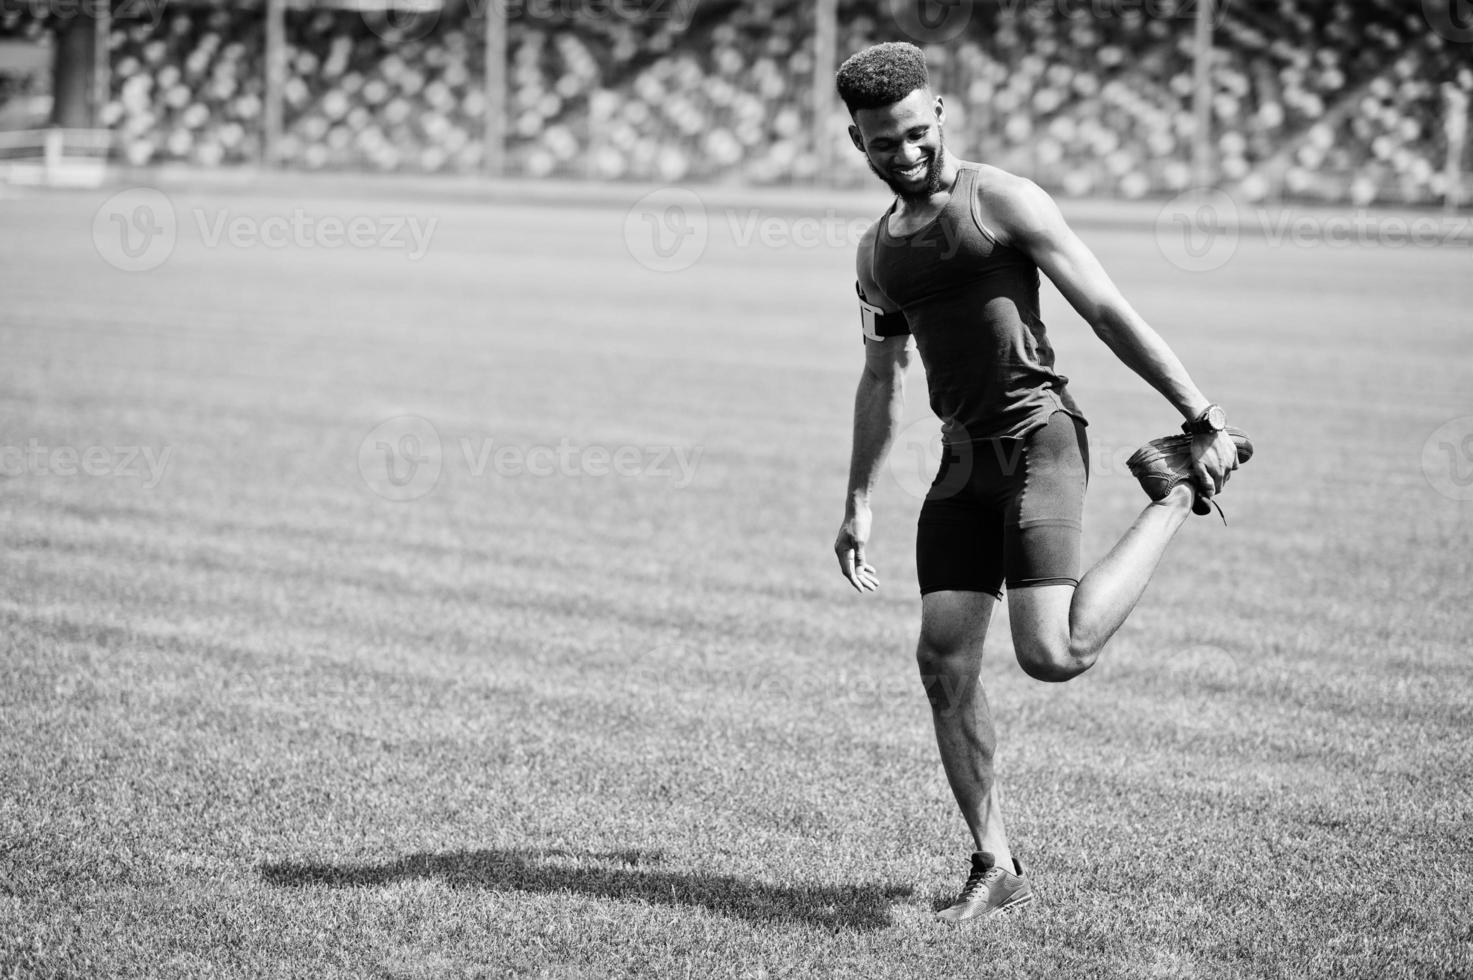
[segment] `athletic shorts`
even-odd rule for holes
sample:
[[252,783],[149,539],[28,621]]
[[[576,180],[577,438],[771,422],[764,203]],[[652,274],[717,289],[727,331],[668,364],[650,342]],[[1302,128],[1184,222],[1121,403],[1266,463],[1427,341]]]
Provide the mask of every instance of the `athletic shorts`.
[[920,512],[917,531],[917,569],[921,594],[949,590],[985,592],[1001,598],[1004,582],[1010,589],[1053,584],[1079,584],[1083,500],[1088,477],[1088,446],[1084,422],[1061,410],[1050,416],[1046,425],[1023,438],[982,439],[943,447],[942,463]]

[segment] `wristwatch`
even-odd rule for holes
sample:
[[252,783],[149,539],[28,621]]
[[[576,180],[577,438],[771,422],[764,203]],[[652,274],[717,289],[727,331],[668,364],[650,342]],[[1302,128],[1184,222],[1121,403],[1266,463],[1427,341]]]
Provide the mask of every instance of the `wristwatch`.
[[1183,432],[1190,435],[1224,432],[1227,426],[1225,411],[1220,405],[1212,404],[1191,420],[1183,423],[1181,427]]

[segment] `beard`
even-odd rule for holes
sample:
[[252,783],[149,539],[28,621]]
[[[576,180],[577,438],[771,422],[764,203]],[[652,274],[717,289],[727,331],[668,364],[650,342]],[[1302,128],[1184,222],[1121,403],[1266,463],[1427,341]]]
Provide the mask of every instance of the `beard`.
[[944,140],[939,140],[934,154],[930,158],[923,178],[915,188],[901,183],[889,173],[880,169],[866,156],[866,161],[871,171],[899,197],[907,201],[922,202],[941,191],[943,162],[945,157]]

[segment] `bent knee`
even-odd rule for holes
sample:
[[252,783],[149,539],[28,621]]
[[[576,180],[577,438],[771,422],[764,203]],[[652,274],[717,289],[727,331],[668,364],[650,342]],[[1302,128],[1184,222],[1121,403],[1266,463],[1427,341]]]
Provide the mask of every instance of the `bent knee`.
[[1096,659],[1096,652],[1074,648],[1066,643],[1031,642],[1020,644],[1015,642],[1015,650],[1017,659],[1024,672],[1034,679],[1052,683],[1061,683],[1076,677],[1091,667]]

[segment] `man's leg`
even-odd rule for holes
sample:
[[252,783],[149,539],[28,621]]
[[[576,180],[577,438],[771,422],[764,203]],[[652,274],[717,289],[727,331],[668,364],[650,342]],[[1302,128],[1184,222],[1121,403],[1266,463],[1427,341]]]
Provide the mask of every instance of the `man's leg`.
[[1012,869],[1011,855],[1003,824],[993,767],[996,734],[988,702],[980,683],[979,671],[985,638],[996,598],[987,592],[939,591],[923,595],[921,632],[917,653],[919,670],[931,708],[939,752],[950,785],[978,850],[991,852],[1000,866]]
[[1092,666],[1098,655],[1137,604],[1171,540],[1190,514],[1194,493],[1186,485],[1176,487],[1166,498],[1149,504],[1116,545],[1080,581],[1078,585],[1056,584],[1009,589],[1008,598],[1013,640],[1019,662],[1030,676],[1047,681],[1066,681]]

